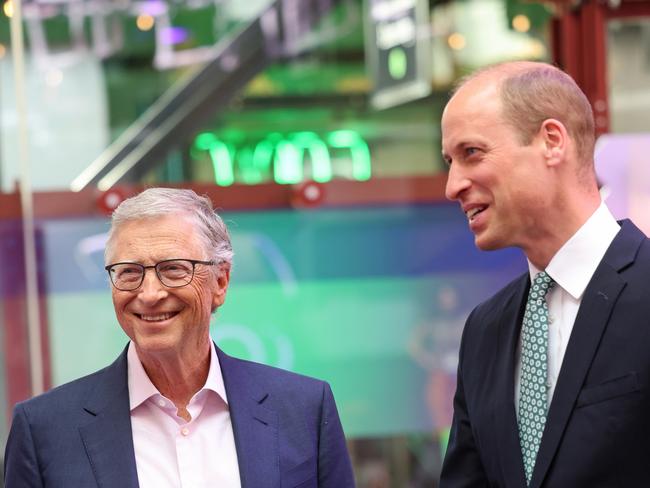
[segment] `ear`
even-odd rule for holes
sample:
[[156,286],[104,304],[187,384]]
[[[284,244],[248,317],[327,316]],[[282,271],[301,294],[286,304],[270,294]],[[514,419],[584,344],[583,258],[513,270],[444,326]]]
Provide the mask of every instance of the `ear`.
[[546,119],[541,125],[540,130],[538,135],[541,139],[544,149],[544,155],[547,165],[551,166],[555,166],[564,161],[568,154],[569,137],[568,132],[563,123],[555,119]]
[[229,283],[230,275],[230,265],[226,263],[220,265],[219,273],[216,279],[216,284],[212,296],[212,313],[220,306],[225,302],[226,294]]

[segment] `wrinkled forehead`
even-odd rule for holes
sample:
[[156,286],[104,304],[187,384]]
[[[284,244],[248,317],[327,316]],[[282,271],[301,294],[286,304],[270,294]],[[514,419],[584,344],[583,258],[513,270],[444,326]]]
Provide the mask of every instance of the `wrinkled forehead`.
[[118,222],[113,222],[110,231],[111,235],[117,235],[126,236],[139,233],[144,229],[145,234],[152,231],[161,230],[178,229],[180,226],[188,232],[195,233],[199,232],[196,218],[191,213],[182,211],[160,214],[131,216]]
[[173,251],[177,253],[202,251],[205,247],[201,234],[198,230],[195,221],[189,214],[173,214],[170,215],[127,220],[113,229],[109,243],[110,251],[108,259],[116,259],[115,254],[136,252],[154,253],[154,251],[164,253]]

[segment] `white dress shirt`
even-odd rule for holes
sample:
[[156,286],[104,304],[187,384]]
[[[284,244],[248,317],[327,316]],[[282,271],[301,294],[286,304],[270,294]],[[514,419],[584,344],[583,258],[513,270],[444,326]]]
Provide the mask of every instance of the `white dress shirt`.
[[[555,281],[555,285],[546,296],[549,314],[548,374],[547,381],[549,407],[554,393],[564,356],[583,295],[595,271],[611,243],[621,228],[603,202],[599,207],[574,235],[568,240],[552,258],[545,271]],[[520,392],[521,352],[521,336],[517,352],[517,361],[515,375],[515,405],[518,417],[518,409]],[[531,282],[540,271],[529,260],[528,264]]]
[[160,394],[147,375],[138,357],[135,347],[131,342],[127,353],[129,395],[134,448],[139,484],[140,488],[241,488],[236,449],[225,388],[215,347],[211,342],[210,368],[204,387],[194,395],[187,407],[192,419],[188,422],[177,415],[177,409],[170,400]]

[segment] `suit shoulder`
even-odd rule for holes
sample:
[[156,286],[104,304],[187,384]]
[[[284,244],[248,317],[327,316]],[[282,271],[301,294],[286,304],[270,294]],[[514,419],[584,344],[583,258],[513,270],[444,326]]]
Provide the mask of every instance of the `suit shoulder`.
[[524,290],[527,284],[528,277],[527,273],[523,273],[506,285],[491,297],[476,306],[472,311],[466,321],[461,340],[461,356],[470,356],[485,348],[493,347],[493,342],[497,336],[499,326],[506,320],[512,320],[516,317],[511,315],[520,309]]
[[508,303],[515,298],[525,285],[527,283],[528,273],[523,273],[514,279],[489,298],[477,305],[472,312],[472,316],[487,318],[501,313],[503,309],[504,305]]
[[312,377],[256,362],[228,356],[226,356],[228,361],[234,361],[252,377],[257,381],[264,384],[265,387],[278,391],[287,392],[322,392],[323,388],[328,384],[325,381]]
[[644,265],[650,265],[650,238],[644,235],[641,243],[639,255]]
[[97,384],[111,366],[108,366],[95,372],[56,387],[41,394],[16,404],[16,408],[20,408],[26,411],[30,416],[43,414],[49,417],[56,413],[61,413],[69,408],[73,405],[77,405],[87,399],[90,393],[95,389]]

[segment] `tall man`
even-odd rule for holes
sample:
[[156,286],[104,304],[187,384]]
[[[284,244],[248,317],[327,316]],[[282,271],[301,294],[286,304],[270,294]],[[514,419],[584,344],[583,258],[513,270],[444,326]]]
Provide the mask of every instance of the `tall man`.
[[442,120],[443,155],[449,167],[446,197],[459,201],[479,249],[488,250],[512,246],[521,248],[528,259],[529,270],[476,308],[467,319],[461,343],[452,429],[441,477],[441,488],[498,487],[596,488],[650,486],[650,394],[650,240],[628,220],[618,224],[600,198],[593,165],[594,125],[589,102],[571,78],[558,69],[542,63],[516,62],[488,68],[465,80],[446,106]]
[[207,199],[188,190],[150,189],[122,203],[114,213],[105,254],[116,318],[131,341],[113,365],[16,406],[5,458],[5,480],[7,488],[178,488],[215,488],[354,487],[354,483],[345,441],[331,390],[327,383],[227,356],[209,338],[210,315],[224,302],[229,282],[232,251],[228,230]]

